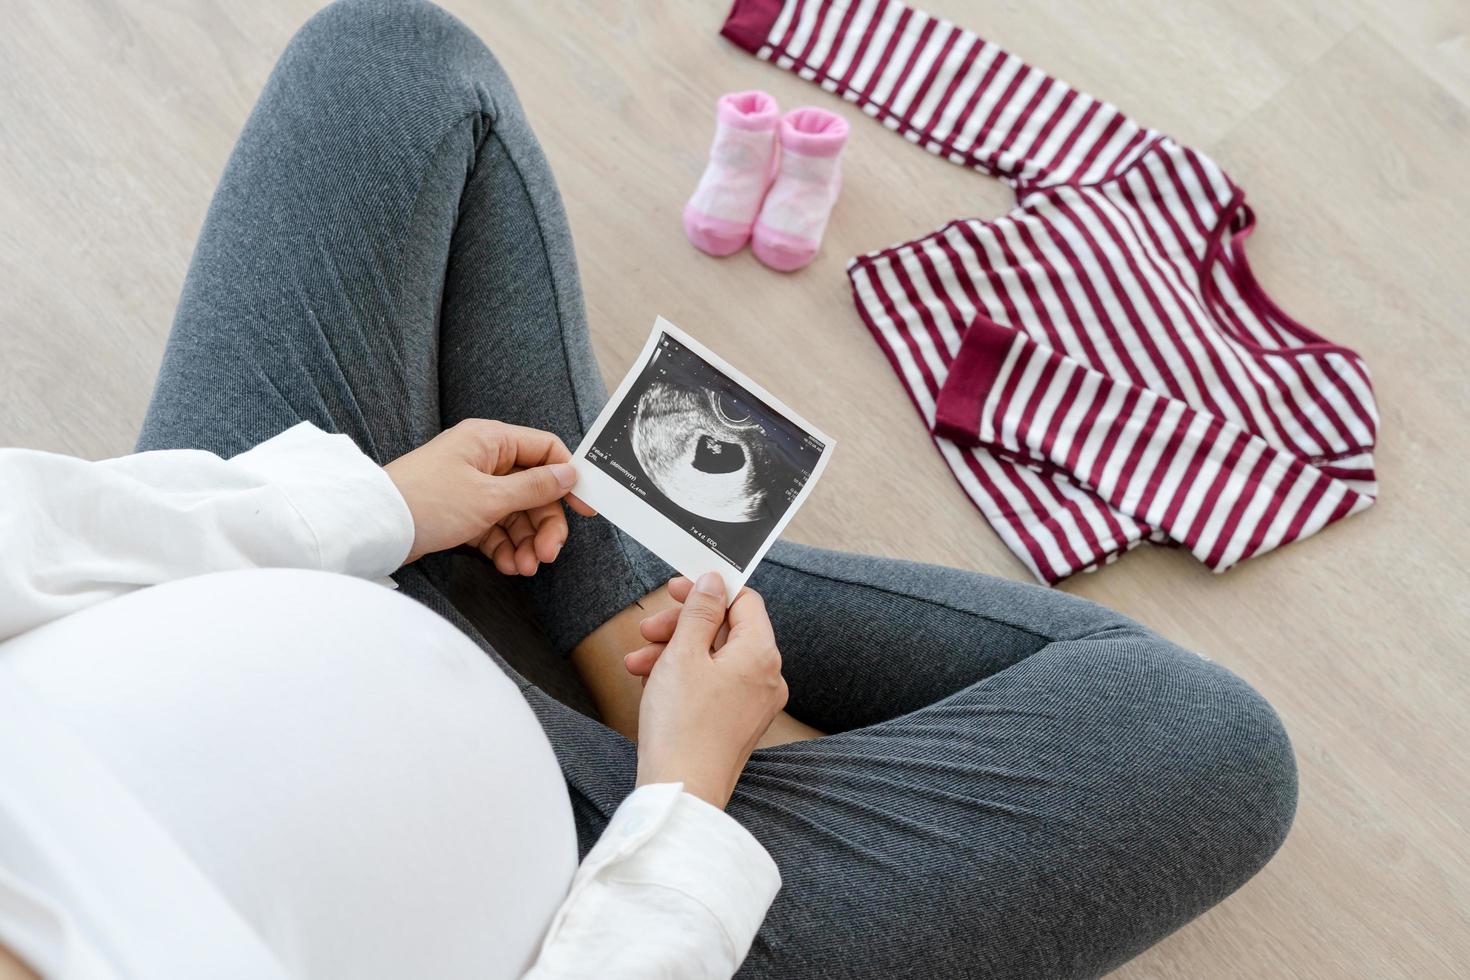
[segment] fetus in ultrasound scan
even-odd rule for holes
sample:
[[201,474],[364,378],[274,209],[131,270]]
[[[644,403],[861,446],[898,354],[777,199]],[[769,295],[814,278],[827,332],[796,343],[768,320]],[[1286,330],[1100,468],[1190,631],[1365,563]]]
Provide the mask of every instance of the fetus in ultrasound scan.
[[673,503],[701,517],[735,524],[760,519],[776,469],[759,412],[739,397],[705,388],[657,381],[639,398],[631,436],[632,451],[654,485]]

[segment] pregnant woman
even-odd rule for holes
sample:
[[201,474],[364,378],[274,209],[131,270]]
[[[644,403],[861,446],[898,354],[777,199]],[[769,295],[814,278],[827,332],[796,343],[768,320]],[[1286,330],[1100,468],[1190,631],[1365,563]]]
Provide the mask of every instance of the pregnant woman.
[[[606,397],[590,348],[569,233],[551,175],[505,75],[479,39],[427,3],[339,3],[313,18],[287,48],[229,162],[200,237],[136,456],[96,463],[13,449],[0,459],[0,977],[707,977],[1084,977],[1108,971],[1227,896],[1267,862],[1289,829],[1297,793],[1290,745],[1271,707],[1235,676],[1111,611],[1058,592],[947,569],[778,544],[726,615],[718,585],[683,581],[578,503],[564,462]],[[608,726],[569,706],[564,655],[579,665]]]

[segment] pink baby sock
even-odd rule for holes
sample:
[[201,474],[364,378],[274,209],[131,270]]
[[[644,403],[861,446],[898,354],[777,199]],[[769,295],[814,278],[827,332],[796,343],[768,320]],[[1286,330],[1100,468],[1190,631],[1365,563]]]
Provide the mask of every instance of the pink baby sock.
[[780,135],[781,150],[779,171],[766,196],[754,226],[752,248],[759,261],[779,271],[792,271],[807,265],[817,253],[832,208],[840,188],[840,155],[850,130],[844,118],[823,109],[809,107],[792,110],[781,120]]
[[698,248],[714,256],[726,256],[742,248],[750,238],[754,221],[775,171],[779,109],[774,98],[762,91],[723,94],[717,102],[717,126],[708,164],[696,190],[684,208],[683,221],[687,237]]

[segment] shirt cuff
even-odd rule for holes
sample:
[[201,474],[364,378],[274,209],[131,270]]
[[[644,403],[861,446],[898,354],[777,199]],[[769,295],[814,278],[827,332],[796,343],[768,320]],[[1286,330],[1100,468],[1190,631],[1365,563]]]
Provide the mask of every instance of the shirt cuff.
[[624,800],[583,865],[581,875],[595,875],[603,869],[615,867],[620,882],[657,885],[678,891],[703,906],[716,919],[732,945],[736,964],[743,960],[781,884],[780,872],[771,856],[749,831],[725,812],[684,791],[682,782],[640,786]]
[[302,422],[230,460],[231,464],[245,467],[281,489],[312,532],[318,549],[318,569],[371,579],[386,577],[402,565],[412,546],[414,527],[409,509],[390,477],[346,436],[328,434],[308,422]]

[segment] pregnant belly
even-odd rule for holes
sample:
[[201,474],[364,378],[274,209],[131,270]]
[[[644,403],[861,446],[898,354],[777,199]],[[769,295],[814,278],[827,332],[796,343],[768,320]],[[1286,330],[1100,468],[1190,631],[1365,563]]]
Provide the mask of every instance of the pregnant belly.
[[374,584],[314,572],[262,570],[209,575],[131,593],[0,645],[0,658],[34,690],[40,702],[81,739],[187,854],[292,975],[402,978],[406,976],[515,977],[529,964],[576,868],[576,844],[569,799],[549,744],[516,686],[465,636],[421,605]]

